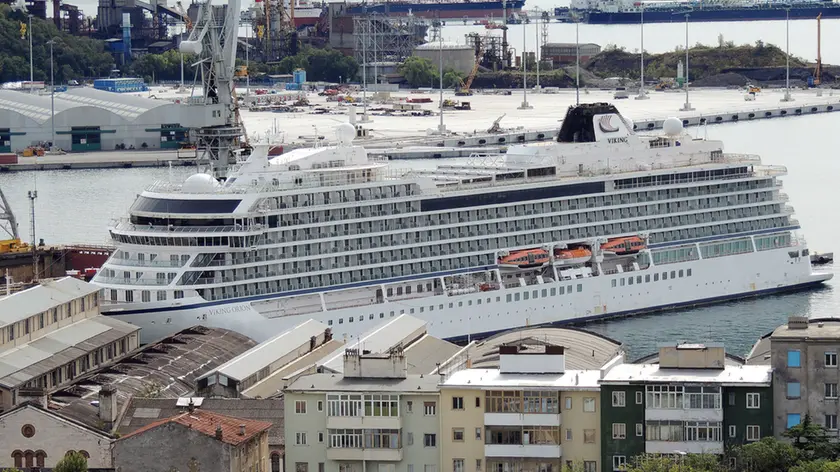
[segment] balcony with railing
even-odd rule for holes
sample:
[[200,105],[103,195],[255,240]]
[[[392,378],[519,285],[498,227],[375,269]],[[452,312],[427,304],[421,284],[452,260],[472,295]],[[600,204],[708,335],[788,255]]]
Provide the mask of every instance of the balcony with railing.
[[327,429],[384,429],[398,430],[402,427],[402,423],[399,410],[399,395],[378,394],[374,395],[329,395],[327,403]]
[[401,461],[403,456],[401,431],[390,429],[330,429],[327,456],[328,460],[343,461]]
[[712,387],[661,385],[647,386],[646,396],[646,419],[662,421],[686,421],[690,420],[707,421],[723,421],[723,413],[720,387]]
[[544,426],[556,426],[561,424],[560,404],[558,391],[486,391],[485,396],[485,416],[484,423],[488,425],[503,426],[521,426],[525,425]]
[[487,427],[485,433],[485,457],[545,458],[558,458],[562,456],[562,451],[559,425],[549,426],[503,427]]

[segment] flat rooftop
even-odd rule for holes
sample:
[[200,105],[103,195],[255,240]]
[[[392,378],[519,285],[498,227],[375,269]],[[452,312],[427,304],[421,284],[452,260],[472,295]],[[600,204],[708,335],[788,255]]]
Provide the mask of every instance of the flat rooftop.
[[428,335],[426,321],[404,314],[385,321],[361,336],[353,340],[327,357],[321,365],[325,370],[333,372],[343,372],[344,353],[346,349],[357,349],[361,352],[378,353],[386,353],[390,349],[402,344],[407,358],[409,374],[424,374],[432,372],[438,363],[442,363],[450,358],[461,349],[456,345]]
[[561,374],[556,373],[544,374],[503,374],[498,369],[474,368],[459,371],[452,374],[443,382],[444,387],[474,389],[546,389],[569,390],[582,390],[586,391],[599,390],[600,370],[568,370]]
[[341,374],[326,373],[324,374],[315,374],[302,377],[290,384],[287,390],[292,391],[311,392],[401,392],[405,394],[412,393],[437,393],[438,375],[409,375],[405,378],[346,378]]
[[816,318],[807,320],[807,326],[791,329],[787,322],[781,325],[771,332],[764,335],[756,341],[746,358],[746,363],[750,365],[770,365],[772,339],[786,341],[806,338],[812,341],[826,341],[835,342],[840,341],[840,318]]
[[9,388],[13,388],[40,377],[72,361],[140,330],[137,326],[112,318],[100,315],[93,318],[85,319],[58,329],[47,334],[24,345],[4,351],[0,355],[0,385]]
[[23,320],[86,295],[96,292],[100,289],[96,286],[72,277],[63,277],[65,278],[44,280],[38,285],[2,298],[0,298],[0,328]]
[[610,369],[602,379],[602,383],[609,384],[671,383],[686,383],[719,384],[726,386],[770,386],[773,371],[769,366],[757,365],[742,365],[734,366],[728,365],[723,369],[692,369],[662,368],[657,364],[621,364]]

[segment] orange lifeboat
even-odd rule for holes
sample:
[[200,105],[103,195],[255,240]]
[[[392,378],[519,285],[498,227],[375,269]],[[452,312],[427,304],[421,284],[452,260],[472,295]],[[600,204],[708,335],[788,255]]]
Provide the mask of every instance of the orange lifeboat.
[[628,237],[614,238],[603,244],[601,246],[602,251],[618,255],[638,253],[640,250],[645,249],[646,245],[642,238],[635,236]]
[[565,265],[575,265],[587,263],[591,258],[592,254],[590,250],[582,247],[566,249],[555,249],[554,253],[556,262]]
[[550,257],[549,252],[543,249],[529,249],[527,250],[515,251],[505,256],[499,258],[498,264],[503,267],[519,268],[521,269],[539,267],[546,265],[550,262]]

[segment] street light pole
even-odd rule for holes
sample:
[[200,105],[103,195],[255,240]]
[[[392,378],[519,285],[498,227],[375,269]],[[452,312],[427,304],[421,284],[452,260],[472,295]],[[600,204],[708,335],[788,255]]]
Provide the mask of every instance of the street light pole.
[[[535,20],[535,51],[536,73],[536,83],[535,87],[536,93],[539,93],[539,89],[540,87],[539,83],[540,73],[540,61],[541,49],[539,37],[540,33],[540,15]],[[536,11],[539,13],[539,10]]]
[[55,115],[54,104],[54,72],[53,47],[55,43],[55,39],[51,39],[48,43],[50,46],[50,65],[51,99],[51,144],[50,148],[52,149],[56,147],[55,140],[55,126],[54,119]]
[[789,29],[790,9],[790,5],[787,5],[786,8],[786,84],[785,93],[782,102],[788,102],[793,100],[790,95],[790,61],[789,38]]
[[692,111],[694,110],[691,106],[689,99],[689,20],[690,12],[685,12],[685,21],[686,41],[685,46],[686,50],[685,73],[684,81],[685,97],[685,103],[681,111]]
[[246,24],[246,43],[245,47],[246,57],[246,97],[249,97],[250,91],[250,64],[249,60],[250,38],[250,32],[249,25]]
[[580,105],[580,56],[579,33],[579,18],[575,17],[576,33],[576,42],[575,40],[576,48],[576,105]]
[[30,13],[28,16],[29,27],[28,25],[29,31],[29,35],[30,69],[30,94],[34,88],[33,84],[34,80],[33,50],[33,43],[32,20],[32,16]]
[[523,101],[518,108],[523,110],[526,109],[531,109],[532,107],[527,100],[527,66],[526,29],[526,25],[523,20],[522,24],[523,30],[523,45],[521,57],[522,66],[523,88]]
[[443,136],[446,132],[444,123],[443,88],[443,48],[442,29],[439,29],[438,35],[439,41],[439,110],[440,116],[439,133]]
[[644,3],[639,1],[641,19],[640,17],[640,49],[641,55],[640,74],[640,84],[639,93],[636,98],[638,100],[643,100],[649,98],[646,93],[645,89],[644,78],[644,70],[645,72],[644,62]]
[[365,30],[362,35],[363,63],[362,61],[363,77],[363,114],[360,120],[363,123],[370,121],[367,112],[367,94],[366,96],[367,88],[367,64],[368,60],[367,51],[367,43],[369,39],[370,20],[368,15],[365,13]]

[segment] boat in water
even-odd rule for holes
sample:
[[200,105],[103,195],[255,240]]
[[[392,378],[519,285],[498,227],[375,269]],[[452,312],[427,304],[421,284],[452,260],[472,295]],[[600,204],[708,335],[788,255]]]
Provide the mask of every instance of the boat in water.
[[344,9],[349,15],[360,15],[378,13],[386,15],[401,16],[413,15],[417,17],[433,19],[460,19],[494,17],[503,19],[515,12],[520,12],[524,5],[526,0],[423,0],[403,1],[390,1],[350,4]]
[[572,18],[578,18],[583,22],[593,24],[640,24],[643,16],[645,23],[686,22],[686,13],[690,22],[785,20],[790,9],[790,19],[815,19],[821,14],[823,19],[840,18],[840,4],[832,0],[804,0],[789,2],[768,2],[752,0],[727,1],[717,0],[702,2],[688,2],[674,1],[650,2],[643,5],[637,0],[573,0],[570,7],[559,7],[555,9],[555,17],[560,21],[572,21]]
[[[642,136],[611,104],[597,103],[570,107],[555,142],[511,146],[503,161],[479,165],[441,165],[434,169],[398,171],[352,142],[357,133],[352,124],[338,125],[338,146],[296,149],[270,158],[267,145],[260,145],[223,180],[200,172],[181,182],[156,182],[139,195],[125,218],[109,230],[116,250],[92,281],[101,287],[102,313],[141,326],[143,340],[153,340],[197,324],[231,329],[261,341],[312,318],[330,326],[336,336],[358,336],[391,317],[407,314],[426,320],[431,335],[456,341],[524,326],[581,322],[759,296],[816,286],[833,275],[813,270],[807,248],[782,186],[783,167],[764,165],[756,155],[724,153],[723,142],[691,138],[676,117],[665,120],[664,135]],[[553,263],[503,268],[504,257],[537,248],[553,258]],[[554,248],[585,248],[592,257],[566,265]]]

